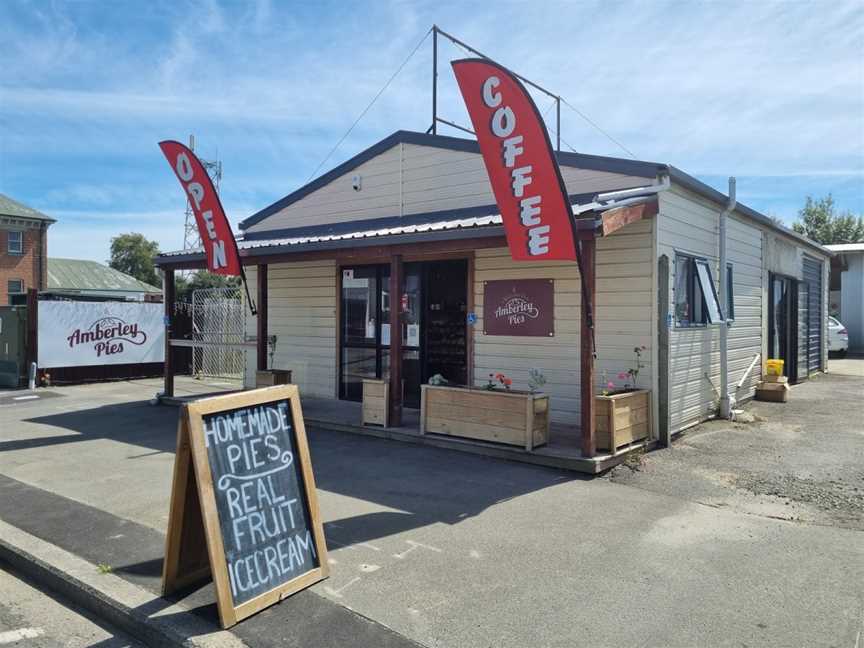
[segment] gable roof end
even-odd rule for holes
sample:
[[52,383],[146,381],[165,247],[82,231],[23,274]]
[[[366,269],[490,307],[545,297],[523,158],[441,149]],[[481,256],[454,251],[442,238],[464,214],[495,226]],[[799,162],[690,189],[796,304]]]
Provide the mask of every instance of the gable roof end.
[[[385,152],[398,144],[411,144],[453,151],[457,151],[480,154],[479,143],[475,140],[401,130],[396,132],[291,193],[239,223],[239,227],[244,230],[258,223],[351,171],[365,162]],[[654,179],[665,168],[663,164],[618,158],[566,152],[559,152],[557,156],[559,164],[565,166],[617,173]]]

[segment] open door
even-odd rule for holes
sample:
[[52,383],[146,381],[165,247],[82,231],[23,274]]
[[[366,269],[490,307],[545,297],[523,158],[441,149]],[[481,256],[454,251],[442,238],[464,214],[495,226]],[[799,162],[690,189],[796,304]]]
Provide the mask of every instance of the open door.
[[769,334],[768,359],[782,359],[784,363],[784,373],[793,383],[798,381],[798,299],[798,282],[791,278],[771,273],[769,291]]

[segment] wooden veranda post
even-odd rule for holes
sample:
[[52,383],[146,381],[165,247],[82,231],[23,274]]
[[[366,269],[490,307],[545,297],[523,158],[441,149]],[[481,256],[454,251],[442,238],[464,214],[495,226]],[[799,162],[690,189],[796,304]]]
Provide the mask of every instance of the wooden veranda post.
[[164,312],[165,339],[164,362],[164,381],[163,396],[168,397],[173,397],[174,393],[174,372],[171,341],[173,326],[173,320],[175,300],[175,283],[174,270],[166,267],[163,271],[163,290]]
[[389,384],[390,394],[390,426],[397,427],[401,425],[402,419],[402,349],[401,304],[403,264],[401,255],[391,255],[389,288],[390,310],[390,355],[389,370],[390,380]]
[[579,243],[582,257],[583,280],[582,285],[584,292],[581,311],[580,344],[580,378],[581,428],[582,438],[581,449],[583,457],[593,457],[596,453],[594,382],[594,348],[589,311],[592,317],[596,313],[595,304],[596,287],[595,256],[596,242],[592,231],[581,234]]
[[258,264],[257,270],[257,371],[264,371],[268,369],[267,363],[268,341],[268,265],[264,264]]

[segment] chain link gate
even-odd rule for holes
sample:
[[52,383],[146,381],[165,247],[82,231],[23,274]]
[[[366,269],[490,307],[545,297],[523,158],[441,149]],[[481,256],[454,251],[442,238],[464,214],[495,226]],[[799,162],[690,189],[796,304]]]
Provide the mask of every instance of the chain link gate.
[[246,365],[245,322],[246,313],[241,286],[228,288],[214,288],[194,290],[192,294],[192,340],[197,343],[193,349],[193,372],[196,377],[216,377],[242,380]]

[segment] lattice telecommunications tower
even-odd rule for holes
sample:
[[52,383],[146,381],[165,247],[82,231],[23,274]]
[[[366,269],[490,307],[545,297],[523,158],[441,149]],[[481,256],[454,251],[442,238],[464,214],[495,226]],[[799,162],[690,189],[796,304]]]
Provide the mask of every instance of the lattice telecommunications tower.
[[[202,243],[193,211],[192,212],[191,204],[188,200],[185,215],[183,250],[193,250],[201,247]],[[202,164],[206,170],[212,181],[217,194],[219,193],[222,176],[222,165],[218,158],[213,162],[199,158]],[[189,147],[194,153],[195,147],[195,142],[194,135],[190,135],[189,140]]]

